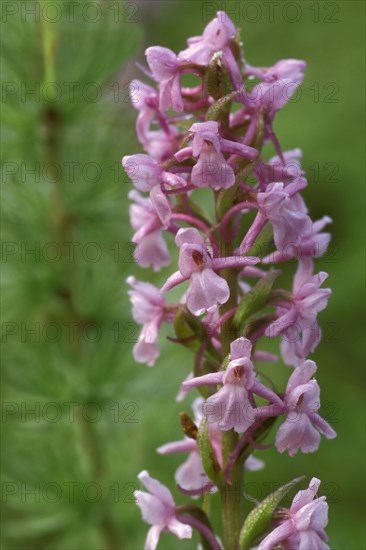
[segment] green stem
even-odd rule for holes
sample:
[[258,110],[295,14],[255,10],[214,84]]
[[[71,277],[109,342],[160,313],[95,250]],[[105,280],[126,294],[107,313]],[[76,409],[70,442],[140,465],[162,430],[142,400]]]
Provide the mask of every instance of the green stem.
[[[242,510],[243,492],[242,488],[243,480],[243,469],[239,463],[233,466],[231,477],[232,485],[223,482],[220,487],[223,526],[224,532],[224,545],[226,550],[236,550],[238,547],[238,543],[242,520]],[[237,271],[234,269],[228,269],[222,271],[221,276],[227,281],[230,291],[230,299],[220,309],[220,315],[222,315],[237,305],[238,290]],[[221,337],[222,353],[225,358],[230,352],[230,343],[237,338],[237,334],[231,318],[223,323],[221,331]],[[233,429],[222,433],[222,447],[224,468],[237,443],[239,436]],[[228,256],[232,254],[231,246],[226,244],[225,252]],[[220,246],[224,246],[223,242]]]
[[[224,536],[224,545],[226,550],[238,550],[243,511],[244,457],[236,461],[232,469],[231,476],[232,485],[223,482],[220,487]],[[230,256],[233,252],[233,243],[225,243],[220,234],[219,225],[224,215],[233,205],[237,189],[244,176],[243,169],[248,174],[254,167],[255,163],[249,163],[244,160],[236,179],[236,183],[229,190],[225,190],[225,194],[216,193],[215,203],[216,209],[216,224],[217,228],[216,235],[222,256]],[[234,269],[226,269],[220,275],[227,281],[230,291],[230,297],[227,303],[220,307],[220,316],[237,306],[238,296],[238,272]],[[222,354],[225,358],[230,352],[230,345],[239,335],[233,324],[233,320],[231,316],[222,326],[221,333]],[[222,447],[224,468],[238,441],[239,435],[233,429],[222,433]],[[261,151],[264,133],[264,119],[260,118],[257,125],[257,132],[251,145]]]

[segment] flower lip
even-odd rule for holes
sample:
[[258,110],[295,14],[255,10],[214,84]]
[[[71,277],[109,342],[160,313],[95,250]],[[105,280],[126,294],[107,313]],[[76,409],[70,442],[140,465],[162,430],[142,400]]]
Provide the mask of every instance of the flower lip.
[[204,263],[203,255],[198,251],[197,250],[193,250],[192,253],[192,258],[198,267],[204,266],[205,261]]
[[301,407],[301,405],[304,399],[304,393],[302,393],[299,397],[297,402],[296,404],[296,408],[298,411]]
[[235,378],[241,379],[244,374],[244,366],[242,365],[238,365],[234,367],[232,372]]

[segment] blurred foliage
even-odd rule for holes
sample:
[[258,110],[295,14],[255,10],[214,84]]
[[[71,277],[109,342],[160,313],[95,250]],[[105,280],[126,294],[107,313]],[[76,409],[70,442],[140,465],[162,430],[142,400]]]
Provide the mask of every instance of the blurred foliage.
[[[133,363],[131,348],[137,334],[131,321],[125,281],[129,273],[161,283],[170,269],[157,275],[137,269],[130,257],[127,194],[130,185],[120,167],[120,156],[141,151],[134,135],[135,114],[128,100],[128,81],[138,74],[130,62],[137,51],[141,62],[144,46],[158,44],[180,51],[187,37],[199,34],[216,9],[225,8],[242,29],[246,57],[252,65],[269,65],[281,58],[296,57],[308,61],[307,76],[297,101],[292,101],[276,120],[276,130],[284,148],[302,147],[309,185],[305,194],[314,220],[328,213],[333,219],[333,246],[317,265],[330,273],[329,283],[334,294],[327,310],[320,316],[324,338],[315,355],[322,392],[322,413],[339,433],[336,441],[323,441],[317,455],[279,456],[274,450],[256,453],[269,467],[247,475],[246,492],[260,501],[273,489],[302,474],[322,478],[321,494],[327,494],[330,505],[329,539],[333,550],[356,550],[365,547],[359,514],[364,504],[363,396],[361,299],[364,277],[361,264],[363,183],[364,89],[359,76],[364,60],[364,3],[356,1],[275,3],[271,13],[267,2],[215,2],[152,1],[123,3],[118,1],[73,2],[72,19],[66,1],[44,12],[44,6],[55,2],[2,2],[3,27],[2,40],[2,214],[3,236],[2,280],[3,406],[3,512],[2,549],[142,549],[146,528],[133,501],[137,473],[144,468],[172,487],[172,476],[182,457],[155,455],[157,445],[181,438],[178,411],[191,408],[172,399],[191,367],[191,351],[174,347],[166,339],[169,329],[161,336],[162,356],[153,370]],[[196,548],[197,541],[177,541],[169,535],[162,536],[161,548]],[[278,386],[284,386],[289,370],[266,365],[262,370],[272,374]],[[213,496],[213,520],[219,520]],[[186,500],[174,491],[178,503]],[[296,14],[288,4],[297,4]]]

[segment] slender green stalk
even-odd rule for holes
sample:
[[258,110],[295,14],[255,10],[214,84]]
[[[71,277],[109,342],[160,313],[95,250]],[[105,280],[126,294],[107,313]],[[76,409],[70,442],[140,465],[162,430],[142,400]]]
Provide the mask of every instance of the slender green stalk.
[[[235,550],[238,546],[239,535],[242,522],[242,509],[243,493],[242,489],[243,479],[243,470],[238,463],[233,467],[231,475],[232,485],[223,482],[220,489],[224,535],[224,545],[226,550]],[[234,269],[228,269],[222,271],[221,276],[226,279],[230,289],[230,299],[220,309],[220,315],[225,313],[237,305],[238,286],[237,273]],[[230,352],[230,343],[238,337],[231,318],[223,323],[221,331],[221,341],[223,356],[227,356]],[[238,435],[233,429],[222,433],[222,447],[224,468],[238,441]],[[232,255],[232,247],[221,241],[220,245],[225,247],[225,255]]]

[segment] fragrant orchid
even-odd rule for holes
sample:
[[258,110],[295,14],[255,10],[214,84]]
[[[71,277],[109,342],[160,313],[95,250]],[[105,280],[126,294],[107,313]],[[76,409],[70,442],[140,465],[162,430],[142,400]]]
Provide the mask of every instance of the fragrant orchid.
[[[323,228],[332,220],[326,215],[313,223],[302,194],[308,183],[301,164],[302,152],[297,148],[283,152],[273,126],[277,112],[285,106],[304,79],[305,62],[297,59],[282,59],[270,67],[255,67],[246,62],[237,28],[224,12],[219,12],[206,26],[201,35],[188,39],[188,46],[177,54],[164,46],[148,47],[145,74],[157,83],[157,87],[135,80],[130,84],[131,102],[138,113],[135,132],[146,153],[126,155],[121,162],[135,189],[129,193],[131,224],[134,230],[132,241],[137,245],[134,256],[139,265],[158,271],[174,262],[161,287],[128,278],[133,318],[142,328],[133,350],[135,361],[153,366],[159,354],[159,334],[162,323],[169,323],[166,339],[194,353],[194,367],[185,369],[177,378],[175,392],[181,387],[175,400],[183,405],[196,387],[201,396],[193,402],[194,419],[183,411],[180,416],[184,437],[158,447],[158,454],[186,453],[186,460],[176,469],[175,480],[180,492],[196,500],[177,507],[169,490],[144,471],[138,477],[148,490],[135,492],[144,519],[151,525],[144,548],[154,549],[162,532],[169,531],[181,538],[191,538],[193,528],[200,534],[202,548],[248,550],[261,541],[257,549],[326,550],[327,506],[324,497],[314,500],[320,482],[314,477],[308,489],[297,494],[289,511],[278,507],[278,495],[301,481],[300,477],[273,493],[255,507],[246,522],[242,516],[243,500],[249,498],[242,486],[243,474],[264,466],[251,453],[272,446],[280,453],[315,452],[323,435],[330,440],[337,434],[319,414],[320,386],[314,378],[317,367],[308,357],[315,349],[321,337],[318,315],[326,306],[332,291],[321,287],[328,275],[324,272],[314,273],[314,259],[323,255],[331,239]],[[211,492],[218,492],[221,500],[224,540],[220,543],[209,518],[209,500]],[[293,368],[286,384],[278,384],[279,357],[262,346],[264,338],[280,337],[281,362]],[[289,261],[297,263],[291,291],[281,287],[280,276]],[[200,83],[190,88],[183,86],[182,75],[193,75]],[[172,305],[166,301],[169,292],[177,294],[183,283],[183,290]],[[275,157],[263,153],[263,145],[274,148]],[[262,252],[263,241],[267,236],[272,249]],[[177,249],[170,255],[167,244],[174,239]],[[170,356],[171,368],[178,368],[181,362]],[[282,419],[273,438],[269,431]],[[263,361],[272,363],[272,369],[262,368]],[[281,271],[268,265],[282,262]],[[205,193],[213,198],[211,202],[202,199]],[[198,497],[203,497],[203,507],[198,506]]]
[[142,325],[142,329],[137,342],[134,347],[134,356],[137,362],[146,362],[148,366],[153,366],[157,357],[159,356],[159,350],[157,344],[157,340],[160,327],[164,321],[169,322],[174,318],[174,306],[168,307],[159,289],[153,285],[149,283],[137,281],[134,277],[130,276],[127,281],[132,288],[129,292],[130,299],[132,304],[132,310],[133,316],[136,322]]
[[151,47],[146,50],[147,61],[152,72],[154,79],[160,83],[159,109],[165,111],[171,107],[178,112],[183,111],[183,103],[180,86],[180,63],[178,58],[172,51],[167,48],[159,47]]
[[151,477],[147,471],[142,471],[138,476],[139,481],[144,485],[149,492],[137,490],[133,493],[140,508],[143,518],[151,527],[148,533],[145,544],[145,550],[155,550],[160,536],[161,531],[169,531],[175,535],[180,539],[192,538],[192,531],[191,527],[182,523],[176,518],[175,505],[172,495],[168,488],[155,479]]
[[207,374],[184,382],[182,387],[185,389],[205,385],[222,385],[221,389],[208,398],[205,405],[205,414],[210,424],[216,424],[222,430],[228,430],[232,428],[238,433],[246,431],[254,422],[261,410],[256,408],[252,397],[254,393],[277,404],[282,405],[280,398],[256,379],[253,364],[251,360],[252,343],[246,338],[240,338],[231,343],[230,361],[225,371]]
[[258,550],[270,550],[280,544],[285,549],[295,548],[301,550],[329,550],[329,546],[324,542],[328,539],[324,530],[328,522],[328,507],[325,496],[316,498],[316,494],[320,485],[320,480],[313,478],[307,490],[299,491],[294,498],[290,511],[284,510],[282,520],[279,526],[274,529],[258,546]]
[[[206,490],[211,492],[215,489],[205,473],[200,456],[197,441],[194,439],[186,437],[185,439],[160,446],[156,451],[162,455],[174,453],[189,453],[187,460],[178,468],[175,475],[175,479],[179,487],[183,489],[187,492],[191,492],[193,497],[195,493],[203,492]],[[219,465],[223,467],[223,461],[221,445],[221,431],[213,424],[209,424],[209,429],[210,441]],[[201,424],[204,413],[205,407],[203,398],[197,398],[193,403],[192,408],[194,412],[194,422],[198,428]],[[244,464],[245,469],[251,471],[261,470],[264,466],[264,462],[250,455],[246,460]]]
[[320,432],[330,440],[336,436],[335,432],[324,419],[319,416],[317,412],[320,407],[320,389],[318,383],[312,378],[316,371],[317,367],[313,361],[308,360],[295,369],[288,382],[286,392],[284,397],[285,411],[287,415],[285,421],[280,427],[276,436],[276,447],[279,452],[288,451],[290,456],[294,456],[299,449],[304,453],[313,452],[318,449],[320,441]]
[[309,353],[314,350],[320,339],[320,329],[316,319],[319,312],[323,310],[326,306],[331,293],[329,288],[323,289],[319,288],[329,275],[325,272],[321,272],[316,275],[312,275],[313,264],[311,260],[307,259],[303,259],[299,262],[299,266],[294,279],[293,291],[291,300],[287,302],[283,301],[277,309],[278,319],[266,329],[266,334],[272,337],[280,334],[284,335],[282,347],[282,354],[287,364],[296,366],[300,361],[305,359]]
[[179,264],[179,271],[172,275],[161,289],[165,292],[180,283],[189,279],[190,282],[186,297],[187,307],[193,314],[198,315],[217,307],[217,305],[226,303],[229,298],[229,289],[226,281],[214,272],[217,270],[226,269],[232,266],[240,267],[244,265],[257,263],[259,259],[252,257],[237,257],[213,258],[198,230],[191,228],[189,229],[180,229],[176,236],[176,244],[180,247]]

